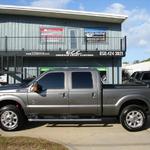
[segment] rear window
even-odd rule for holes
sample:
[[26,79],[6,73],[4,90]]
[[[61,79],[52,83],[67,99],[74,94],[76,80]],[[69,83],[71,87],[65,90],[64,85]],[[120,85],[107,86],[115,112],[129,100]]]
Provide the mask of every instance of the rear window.
[[72,72],[72,89],[84,89],[93,88],[93,83],[92,76],[91,72]]

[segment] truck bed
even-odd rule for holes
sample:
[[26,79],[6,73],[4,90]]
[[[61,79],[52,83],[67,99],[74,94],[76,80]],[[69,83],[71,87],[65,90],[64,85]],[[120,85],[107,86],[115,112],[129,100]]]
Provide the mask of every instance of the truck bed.
[[128,85],[124,84],[103,84],[103,88],[106,89],[141,89],[150,88],[150,86],[148,85],[133,85],[135,84],[131,85],[126,84]]

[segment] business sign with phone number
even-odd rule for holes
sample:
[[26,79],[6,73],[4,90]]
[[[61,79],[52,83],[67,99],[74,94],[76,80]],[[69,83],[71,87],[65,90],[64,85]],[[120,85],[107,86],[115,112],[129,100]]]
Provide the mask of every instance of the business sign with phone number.
[[58,57],[124,57],[125,55],[125,51],[85,51],[74,50],[70,51],[59,51],[43,52],[27,52],[26,51],[25,56],[43,56]]

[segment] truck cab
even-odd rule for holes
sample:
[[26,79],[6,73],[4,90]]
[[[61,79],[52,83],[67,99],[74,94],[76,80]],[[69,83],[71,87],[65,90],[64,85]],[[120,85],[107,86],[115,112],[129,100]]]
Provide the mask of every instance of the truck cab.
[[[28,97],[28,105],[30,113],[38,114],[42,114],[42,113],[50,115],[50,114],[61,115],[101,115],[100,106],[99,108],[101,95],[100,90],[100,86],[97,86],[97,82],[101,85],[99,74],[97,74],[97,72],[86,70],[82,70],[75,71],[71,70],[67,70],[65,71],[61,71],[49,72],[44,74],[40,77],[32,82],[41,86],[36,88],[39,89],[39,92],[35,92],[32,83],[31,84],[31,88],[29,88]],[[32,92],[29,91],[31,90]]]

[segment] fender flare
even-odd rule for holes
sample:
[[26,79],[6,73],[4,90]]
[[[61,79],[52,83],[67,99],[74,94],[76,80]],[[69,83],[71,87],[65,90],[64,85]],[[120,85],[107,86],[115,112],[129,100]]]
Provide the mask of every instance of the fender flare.
[[145,97],[145,96],[137,94],[133,95],[128,95],[123,97],[119,99],[117,103],[115,105],[117,113],[118,115],[120,111],[120,110],[123,105],[124,103],[125,105],[125,103],[130,101],[131,102],[137,100],[135,101],[140,101],[145,103],[148,107],[149,108],[148,113],[150,113],[150,100]]
[[28,113],[26,105],[28,104],[25,104],[23,100],[18,97],[14,95],[1,95],[0,98],[0,103],[4,101],[11,101],[16,102],[21,105],[22,108],[25,114],[29,114]]

